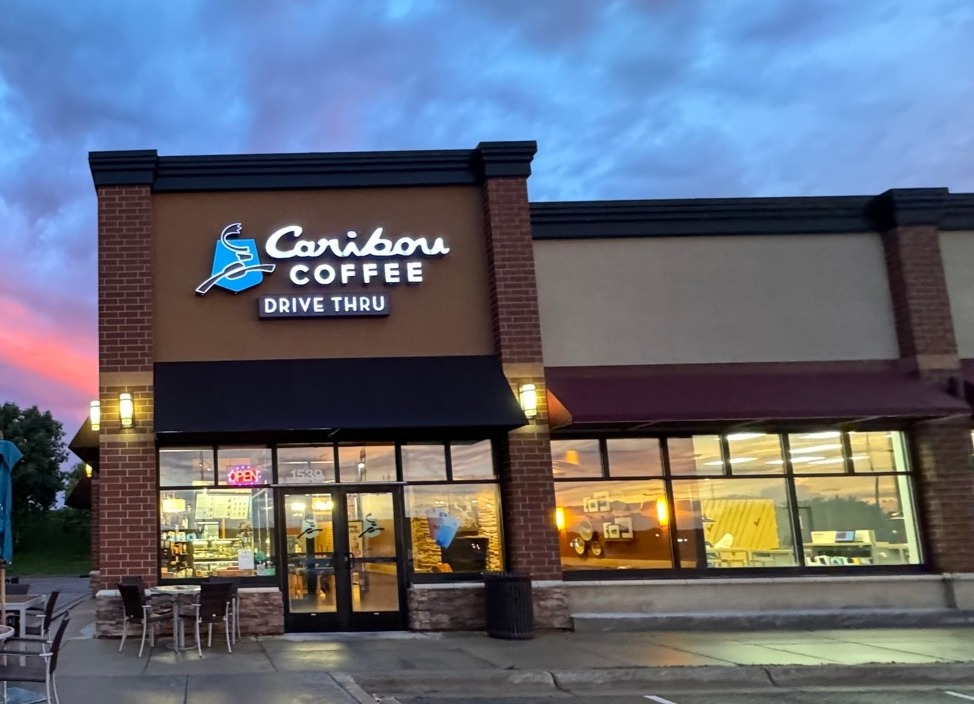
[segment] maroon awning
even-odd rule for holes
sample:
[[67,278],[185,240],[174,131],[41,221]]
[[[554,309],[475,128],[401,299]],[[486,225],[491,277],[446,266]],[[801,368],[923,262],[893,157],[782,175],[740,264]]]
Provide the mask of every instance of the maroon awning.
[[929,384],[885,364],[840,365],[745,364],[685,366],[552,367],[546,369],[548,390],[569,413],[571,427],[603,425],[676,424],[805,421],[832,422],[871,419],[918,419],[971,414],[970,405]]

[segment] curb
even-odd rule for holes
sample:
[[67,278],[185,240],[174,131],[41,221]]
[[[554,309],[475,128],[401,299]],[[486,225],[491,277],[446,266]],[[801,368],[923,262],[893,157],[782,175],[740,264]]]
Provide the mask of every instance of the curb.
[[944,685],[974,685],[974,666],[970,663],[951,663],[895,664],[792,666],[773,666],[764,668],[775,687],[783,688],[831,687],[860,686],[881,688],[898,686],[913,687],[932,687]]
[[770,691],[792,689],[887,689],[891,687],[930,688],[948,685],[974,685],[974,667],[969,663],[819,665],[797,666],[674,666],[564,670],[512,670],[429,672],[411,670],[376,673],[332,673],[341,684],[354,683],[363,692],[375,696],[426,695],[461,692],[470,697],[497,695],[499,691],[516,690],[518,696],[570,693],[577,695],[611,692],[615,694],[642,693],[655,690],[740,691]]
[[519,697],[533,694],[547,695],[559,690],[552,673],[545,670],[478,670],[439,672],[407,670],[372,673],[331,673],[340,684],[351,680],[366,692],[376,696],[391,696],[416,694],[429,695],[455,692],[460,689],[465,696],[496,695],[499,689],[507,688],[516,689]]

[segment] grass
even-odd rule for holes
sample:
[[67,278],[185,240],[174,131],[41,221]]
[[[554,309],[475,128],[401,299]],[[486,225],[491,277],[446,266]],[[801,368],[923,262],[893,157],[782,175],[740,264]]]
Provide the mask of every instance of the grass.
[[64,554],[64,551],[53,549],[46,551],[15,552],[13,562],[8,569],[8,576],[24,577],[29,576],[58,576],[87,577],[90,570],[90,560],[88,554]]
[[21,577],[32,576],[87,576],[90,570],[90,548],[86,525],[80,524],[77,519],[78,515],[70,508],[43,514],[20,525],[20,530],[15,532],[16,538],[12,563],[8,571],[8,575]]

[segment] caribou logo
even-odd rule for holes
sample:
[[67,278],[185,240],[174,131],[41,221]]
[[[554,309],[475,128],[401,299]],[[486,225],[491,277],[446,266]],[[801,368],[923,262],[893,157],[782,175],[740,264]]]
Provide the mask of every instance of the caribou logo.
[[196,288],[197,294],[204,295],[215,286],[237,294],[261,284],[265,273],[270,274],[275,270],[276,264],[261,264],[256,242],[252,239],[237,239],[230,242],[230,237],[239,236],[243,228],[239,222],[226,226],[216,244],[212,266],[211,275]]

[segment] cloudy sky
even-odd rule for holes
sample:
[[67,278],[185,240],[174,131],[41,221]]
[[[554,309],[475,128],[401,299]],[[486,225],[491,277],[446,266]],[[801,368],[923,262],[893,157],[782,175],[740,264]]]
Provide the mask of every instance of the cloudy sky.
[[52,409],[72,435],[97,389],[95,199],[86,160],[88,150],[157,148],[162,155],[252,152],[470,148],[482,140],[537,139],[540,147],[529,189],[534,200],[878,193],[892,186],[945,186],[954,191],[974,191],[974,3],[966,0],[195,0],[0,0],[0,399]]

